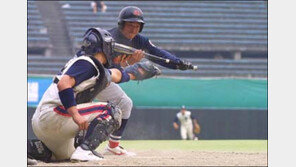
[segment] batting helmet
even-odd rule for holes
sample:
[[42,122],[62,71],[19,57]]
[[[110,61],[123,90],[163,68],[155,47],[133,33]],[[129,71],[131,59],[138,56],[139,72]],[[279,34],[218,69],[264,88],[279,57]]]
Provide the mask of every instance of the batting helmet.
[[139,32],[141,32],[143,28],[145,23],[144,20],[143,13],[141,9],[135,6],[127,6],[120,11],[118,19],[118,26],[121,30],[123,28],[124,24],[124,22],[128,21],[131,22],[139,22],[141,24]]
[[93,55],[97,53],[102,52],[105,54],[107,61],[107,67],[111,65],[112,64],[113,56],[113,43],[115,42],[110,33],[107,31],[103,29],[99,28],[89,28],[84,35],[82,44],[81,49],[83,51],[88,55]]

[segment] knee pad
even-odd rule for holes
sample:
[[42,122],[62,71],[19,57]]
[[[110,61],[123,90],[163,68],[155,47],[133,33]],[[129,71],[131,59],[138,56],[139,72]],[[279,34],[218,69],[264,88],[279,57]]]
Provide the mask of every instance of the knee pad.
[[88,150],[94,150],[103,142],[107,140],[109,135],[119,128],[121,124],[122,114],[120,109],[112,104],[113,103],[107,103],[106,108],[111,116],[111,119],[104,119],[100,117],[103,115],[99,115],[99,117],[94,119],[90,124],[86,133],[85,138],[81,145],[82,148]]
[[[115,130],[112,134],[112,135],[117,136],[122,136],[123,133],[125,129],[126,125],[128,121],[128,119],[122,119],[122,123],[119,129]],[[115,140],[120,140],[118,139],[112,139]]]
[[[106,108],[108,112],[104,114],[99,116],[93,120],[91,122],[85,135],[83,131],[79,131],[76,135],[74,141],[74,147],[76,148],[79,146],[86,150],[95,150],[102,142],[107,140],[109,135],[116,130],[121,126],[122,117],[122,113],[120,109],[116,106],[109,102],[106,106]],[[106,115],[111,115],[111,119],[105,119],[104,117],[108,116]]]
[[85,137],[84,131],[82,130],[80,130],[76,135],[74,139],[74,147],[76,148],[81,145]]
[[122,111],[122,118],[124,119],[128,119],[130,116],[132,109],[133,106],[133,102],[126,94],[121,100],[119,104],[119,106]]
[[32,159],[40,160],[46,162],[50,162],[51,156],[52,156],[52,152],[48,149],[46,145],[42,143],[43,142],[37,139],[28,139],[27,142],[27,154],[29,158],[34,158]]
[[95,150],[100,144],[108,139],[109,134],[110,134],[117,129],[118,129],[118,122],[113,119],[109,120],[98,120],[97,118],[93,120],[89,126],[84,140],[81,145],[82,148],[86,150]]

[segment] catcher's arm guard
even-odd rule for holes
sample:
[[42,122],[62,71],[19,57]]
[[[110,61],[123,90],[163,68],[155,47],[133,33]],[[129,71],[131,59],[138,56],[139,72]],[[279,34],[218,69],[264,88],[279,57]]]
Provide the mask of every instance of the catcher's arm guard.
[[161,74],[161,70],[155,66],[150,62],[148,61],[144,61],[146,62],[140,62],[136,63],[133,65],[129,66],[126,68],[125,69],[126,72],[133,75],[135,78],[132,80],[143,80],[148,79]]

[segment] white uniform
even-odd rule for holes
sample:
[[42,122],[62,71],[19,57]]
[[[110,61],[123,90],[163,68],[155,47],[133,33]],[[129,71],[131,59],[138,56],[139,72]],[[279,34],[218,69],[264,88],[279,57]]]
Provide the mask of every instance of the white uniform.
[[180,122],[181,126],[180,124],[180,131],[181,137],[183,140],[187,139],[187,137],[192,140],[193,138],[194,140],[193,127],[191,116],[191,112],[189,111],[185,111],[184,116],[181,111],[179,112],[178,112],[176,116]]
[[[33,116],[32,121],[32,127],[34,132],[38,139],[42,141],[53,153],[56,160],[69,159],[75,150],[74,145],[74,138],[77,133],[79,129],[78,125],[74,122],[70,114],[63,107],[59,97],[57,85],[58,84],[52,83],[46,91],[43,96]],[[95,118],[103,115],[105,119],[111,119],[111,116],[107,114],[105,107],[107,103],[85,103],[77,105],[79,113],[84,117],[90,122]],[[84,81],[78,85],[73,88],[74,92],[74,97],[78,93],[94,85],[96,81],[96,76]],[[90,58],[86,56],[80,56],[80,57],[71,59],[66,65],[64,72],[68,70],[72,64],[78,60],[82,59],[90,62],[97,70],[99,75],[99,71],[96,66]],[[59,80],[64,73],[56,78],[59,78]]]

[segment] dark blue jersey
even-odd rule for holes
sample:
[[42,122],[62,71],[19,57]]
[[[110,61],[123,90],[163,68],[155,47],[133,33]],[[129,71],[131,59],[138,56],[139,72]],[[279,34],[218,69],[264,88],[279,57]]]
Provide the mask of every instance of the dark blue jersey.
[[136,35],[132,40],[128,39],[122,34],[118,28],[114,28],[110,30],[108,30],[117,43],[118,43],[133,47],[134,48],[142,50],[153,55],[168,59],[175,63],[171,64],[168,64],[163,61],[161,61],[153,60],[153,62],[165,67],[173,69],[177,69],[177,66],[173,64],[178,64],[181,60],[177,57],[168,52],[153,45],[149,39],[139,34]]

